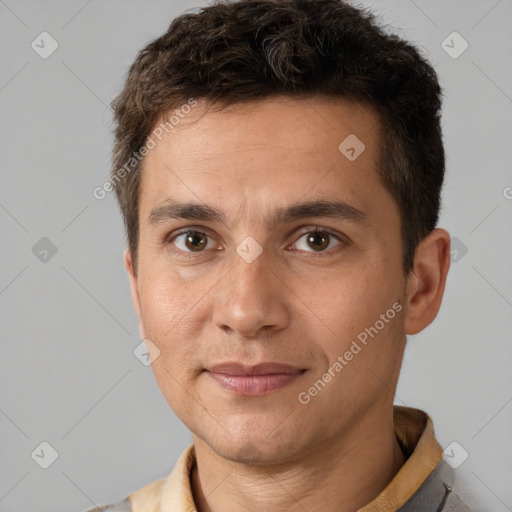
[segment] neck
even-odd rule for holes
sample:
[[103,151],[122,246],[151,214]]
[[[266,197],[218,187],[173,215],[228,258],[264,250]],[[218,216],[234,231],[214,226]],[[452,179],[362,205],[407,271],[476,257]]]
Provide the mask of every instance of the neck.
[[198,512],[254,512],[262,510],[285,510],[293,512],[316,510],[354,512],[374,499],[387,485],[405,462],[405,458],[394,433],[392,410],[385,417],[367,414],[336,442],[330,441],[318,446],[304,457],[285,464],[263,466],[242,464],[219,457],[208,445],[198,438],[194,437],[197,464],[195,465],[191,477],[194,498]]

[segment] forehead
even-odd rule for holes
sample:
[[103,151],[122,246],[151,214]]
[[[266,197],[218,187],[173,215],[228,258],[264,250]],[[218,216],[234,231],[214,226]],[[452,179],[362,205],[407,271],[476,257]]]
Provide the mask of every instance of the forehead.
[[[234,159],[240,151],[255,151],[262,150],[269,155],[273,152],[319,155],[325,156],[326,151],[339,157],[338,152],[332,153],[347,136],[356,136],[369,150],[366,155],[372,154],[378,135],[378,116],[373,107],[339,98],[325,98],[296,99],[280,96],[275,98],[232,105],[219,111],[214,105],[212,109],[203,101],[186,115],[172,116],[175,123],[163,136],[163,144],[159,144],[159,149],[165,149],[166,145],[175,145],[172,149],[177,158],[184,157],[183,153],[193,151],[196,160],[213,160],[220,152],[223,157],[229,156]],[[163,152],[155,151],[152,156],[158,155]]]
[[167,132],[145,158],[141,186],[141,216],[147,215],[151,208],[171,195],[182,200],[217,204],[227,209],[232,208],[240,210],[242,204],[255,211],[275,205],[318,197],[338,195],[363,210],[379,196],[386,196],[377,173],[379,146],[379,121],[376,112],[368,106],[337,98],[294,99],[286,97],[278,97],[270,100],[239,104],[220,111],[210,110],[201,102]]

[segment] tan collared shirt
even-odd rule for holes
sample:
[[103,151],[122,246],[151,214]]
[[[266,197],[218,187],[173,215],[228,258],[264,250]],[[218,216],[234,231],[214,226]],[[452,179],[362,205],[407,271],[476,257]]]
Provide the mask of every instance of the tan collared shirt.
[[[443,450],[435,437],[431,418],[421,410],[395,405],[393,410],[396,435],[407,460],[394,477],[375,499],[362,508],[357,512],[436,512],[444,510],[465,512],[468,510],[460,501],[452,490],[453,470],[442,460]],[[191,445],[182,453],[170,475],[149,484],[131,494],[122,502],[88,512],[196,512],[191,486],[191,470],[195,463],[194,445]]]

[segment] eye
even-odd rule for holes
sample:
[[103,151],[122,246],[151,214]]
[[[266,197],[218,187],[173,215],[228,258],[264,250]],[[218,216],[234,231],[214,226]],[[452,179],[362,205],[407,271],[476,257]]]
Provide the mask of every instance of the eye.
[[190,230],[189,231],[183,232],[170,239],[169,242],[182,251],[195,253],[202,252],[207,249],[211,249],[214,244],[212,238],[202,231]]
[[303,250],[307,252],[326,252],[328,248],[329,250],[341,244],[341,239],[336,235],[328,231],[320,229],[316,229],[303,234],[294,245],[299,250]]

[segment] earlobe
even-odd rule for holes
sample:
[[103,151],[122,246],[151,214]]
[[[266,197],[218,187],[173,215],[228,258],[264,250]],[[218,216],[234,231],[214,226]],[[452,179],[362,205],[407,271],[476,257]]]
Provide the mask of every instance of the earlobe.
[[428,326],[436,317],[440,308],[445,287],[447,275],[450,264],[450,234],[442,228],[436,228],[423,239],[417,249],[413,269],[408,277],[407,290],[407,305],[404,326],[405,333],[411,335],[416,334]]
[[124,261],[129,280],[131,292],[131,296],[135,311],[138,319],[139,325],[139,330],[141,339],[145,339],[145,335],[143,326],[142,322],[141,309],[140,297],[138,287],[138,277],[136,273],[134,268],[132,256],[128,248],[124,251]]

